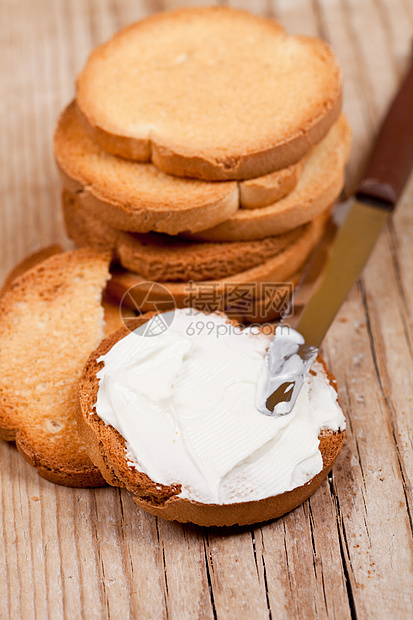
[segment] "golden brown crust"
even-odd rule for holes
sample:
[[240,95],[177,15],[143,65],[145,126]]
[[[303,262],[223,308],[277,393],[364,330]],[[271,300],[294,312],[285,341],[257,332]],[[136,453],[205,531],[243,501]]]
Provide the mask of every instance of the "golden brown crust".
[[143,278],[153,281],[184,281],[193,280],[198,281],[223,279],[247,270],[266,262],[273,257],[279,256],[281,265],[281,254],[287,250],[291,253],[294,249],[294,264],[297,265],[297,260],[302,262],[306,259],[307,246],[299,241],[301,236],[309,234],[304,226],[282,235],[255,241],[227,242],[198,242],[157,233],[133,234],[117,231],[98,218],[92,216],[83,209],[76,196],[65,190],[62,197],[64,217],[67,233],[79,247],[91,247],[95,249],[112,251],[114,256],[124,268],[138,274]]
[[[266,323],[279,319],[285,306],[290,300],[302,276],[302,270],[290,277],[288,282],[273,283],[260,289],[259,285],[250,287],[248,283],[229,288],[229,293],[225,295],[216,288],[217,298],[206,302],[201,291],[207,292],[215,289],[192,286],[186,288],[172,296],[168,282],[166,287],[156,282],[151,290],[155,302],[146,299],[149,288],[148,283],[134,273],[114,269],[107,290],[112,300],[122,306],[122,314],[129,310],[145,313],[161,308],[165,311],[177,308],[193,307],[201,311],[221,311],[227,313],[232,318],[241,323]],[[245,291],[246,302],[239,303],[239,292]]]
[[259,153],[254,153],[247,156],[228,156],[222,161],[216,159],[210,160],[178,153],[167,147],[156,144],[151,145],[152,162],[160,170],[170,175],[187,178],[196,178],[208,181],[244,180],[264,176],[278,170],[284,169],[302,159],[310,149],[324,138],[331,127],[337,120],[340,114],[342,102],[341,92],[328,108],[324,116],[319,121],[317,125],[311,127],[306,131],[298,132],[293,139],[286,143]]
[[[206,240],[229,241],[257,239],[284,233],[313,219],[335,200],[343,185],[344,164],[348,157],[350,133],[346,119],[342,116],[321,143],[291,169],[286,169],[241,183],[239,189],[235,183],[210,183],[187,179],[178,179],[159,172],[152,165],[129,162],[103,153],[79,128],[71,104],[61,116],[55,134],[55,154],[65,188],[71,193],[75,194],[84,211],[115,229],[144,233],[152,231],[170,234],[195,234]],[[250,208],[239,209],[240,197],[244,197]]]
[[62,248],[56,244],[41,249],[25,258],[12,269],[6,278],[0,291],[0,297],[8,290],[9,290],[14,280],[21,275],[39,263],[53,255],[61,252]]
[[[327,476],[337,457],[345,437],[345,431],[323,431],[320,435],[320,449],[323,459],[323,470],[308,483],[284,494],[262,500],[224,505],[204,504],[177,497],[182,488],[179,484],[168,486],[157,484],[146,475],[129,466],[125,457],[125,442],[122,436],[112,427],[105,424],[97,415],[95,407],[99,385],[96,376],[104,363],[96,361],[111,349],[115,343],[127,335],[130,331],[139,327],[153,316],[153,313],[147,313],[126,327],[106,338],[90,356],[86,364],[79,384],[78,417],[79,432],[88,448],[91,459],[99,468],[108,483],[114,486],[124,486],[134,494],[134,501],[143,509],[153,514],[167,519],[207,526],[229,526],[235,524],[243,525],[256,523],[276,518],[293,509],[307,499],[320,485]],[[335,379],[328,373],[329,381],[337,391]],[[327,371],[324,361],[319,357],[318,359]]]
[[[66,486],[77,487],[92,487],[103,486],[105,482],[100,473],[88,458],[80,471],[76,467],[71,469],[66,462],[64,469],[59,470],[59,463],[54,467],[46,467],[41,457],[36,454],[30,442],[30,438],[16,428],[0,428],[0,439],[8,441],[15,441],[18,450],[29,464],[36,467],[39,475],[52,482]],[[0,293],[0,297],[9,290],[16,279],[41,263],[51,256],[62,252],[61,246],[53,245],[42,249],[30,255],[13,268],[4,283]],[[104,330],[106,337],[124,325],[123,318],[127,317],[132,318],[135,314],[124,307],[121,316],[118,303],[104,294],[102,301],[105,325]],[[3,415],[7,405],[6,397],[0,409],[3,407]]]
[[72,194],[69,190],[63,189],[62,194],[62,204],[64,221],[67,235],[73,240],[77,247],[90,247],[94,249],[110,252],[114,254],[118,240],[119,235],[119,231],[107,225],[104,220],[92,216],[83,209],[77,194]]
[[[116,267],[112,268],[112,277],[107,286],[108,294],[125,308],[145,312],[160,308],[152,301],[148,301],[148,297],[162,303],[163,310],[188,307],[195,307],[201,310],[220,310],[228,313],[233,318],[243,323],[262,323],[278,319],[285,304],[289,300],[301,278],[303,265],[309,254],[304,254],[296,272],[286,276],[284,271],[283,279],[275,277],[282,274],[283,265],[294,266],[298,255],[291,257],[295,249],[288,248],[283,256],[289,259],[284,263],[282,255],[257,267],[221,280],[192,282],[169,282],[155,283],[146,280],[139,275]],[[311,224],[311,249],[317,244],[323,234],[327,218],[325,217]],[[246,302],[238,302],[242,294]],[[301,252],[302,248],[296,247],[297,252]]]
[[219,223],[232,214],[237,207],[255,208],[273,203],[290,192],[297,183],[307,157],[285,169],[252,180],[239,183],[239,188],[233,183],[222,183],[176,178],[159,172],[151,165],[127,161],[101,152],[99,147],[82,131],[73,102],[61,115],[56,128],[54,141],[56,158],[64,184],[71,193],[84,192],[84,200],[96,214],[99,210],[118,221],[123,221],[126,217],[133,222],[123,225],[131,230],[145,232],[145,228],[151,227],[155,230],[171,233],[208,227]]
[[[298,161],[312,145],[320,141],[337,118],[341,107],[341,73],[328,44],[306,37],[289,37],[275,21],[225,7],[203,7],[158,14],[126,28],[92,53],[77,82],[77,98],[85,127],[105,151],[128,158],[146,161],[150,158],[159,169],[173,175],[211,180],[244,179],[264,175]],[[307,96],[304,101],[299,90],[290,88],[289,75],[293,68]],[[233,111],[230,116],[222,114],[222,100]],[[114,69],[118,78],[115,91],[111,86]],[[165,120],[156,113],[161,106],[164,111]],[[157,46],[153,50],[148,41],[157,39]],[[216,45],[216,40],[225,40],[225,46]],[[137,107],[137,91],[141,95]],[[173,35],[183,30],[179,37]]]
[[0,350],[0,439],[15,441],[19,452],[44,478],[63,485],[79,487],[102,486],[105,482],[99,471],[90,460],[80,440],[75,423],[76,386],[84,361],[90,350],[101,338],[101,324],[103,313],[98,301],[108,276],[108,255],[91,250],[81,250],[63,253],[53,246],[31,256],[13,270],[15,277],[0,300],[0,335],[2,343]]
[[156,231],[171,234],[176,234],[185,230],[197,231],[214,226],[231,216],[239,206],[239,195],[237,183],[207,183],[197,180],[181,179],[162,173],[151,164],[140,164],[109,155],[101,150],[82,129],[76,111],[73,101],[62,113],[57,124],[54,137],[54,150],[57,163],[64,186],[73,193],[78,192],[86,207],[116,228],[140,232]]
[[[250,269],[219,280],[192,282],[190,286],[184,282],[165,281],[156,285],[156,293],[159,301],[164,301],[172,298],[178,308],[186,307],[188,303],[188,296],[192,299],[202,296],[202,291],[209,290],[214,291],[214,295],[224,298],[228,287],[256,285],[258,291],[261,284],[266,283],[270,284],[294,282],[297,274],[313,249],[323,235],[329,214],[325,214],[306,226],[304,231],[294,244],[286,248],[285,251],[261,264]],[[112,277],[108,284],[108,291],[119,301],[126,292],[131,289],[131,297],[142,312],[150,309],[143,303],[154,283],[149,281],[139,275],[122,269],[114,268],[112,272]]]
[[286,196],[273,204],[253,210],[240,209],[223,223],[211,229],[192,234],[183,233],[186,237],[205,241],[234,241],[260,239],[270,235],[279,235],[311,221],[324,212],[339,196],[344,184],[344,168],[350,154],[351,140],[351,131],[345,116],[341,115],[338,120],[321,143],[315,146],[305,165],[296,187]]
[[296,186],[303,171],[305,165],[312,150],[311,148],[299,161],[289,166],[266,175],[239,182],[239,199],[241,208],[252,209],[263,207],[276,202],[290,193]]
[[152,514],[170,520],[176,520],[182,522],[191,522],[203,526],[214,526],[249,525],[275,519],[291,511],[301,504],[312,495],[326,478],[332,467],[340,451],[345,438],[345,431],[320,436],[320,451],[323,456],[323,469],[309,483],[277,496],[270,497],[262,500],[224,505],[202,504],[174,497],[159,506],[149,499],[134,495],[134,500],[137,505]]
[[[293,190],[297,183],[306,161],[312,149],[310,148],[300,160],[284,168],[275,170],[263,176],[238,181],[239,193],[239,207],[251,209],[269,205],[284,197]],[[102,150],[108,153],[116,152],[116,138],[105,133],[100,128],[96,127],[95,132],[99,137],[96,141],[98,145],[108,144],[108,148]],[[83,127],[87,127],[87,123],[80,109],[76,107],[78,118]],[[64,164],[62,164],[61,173],[68,187],[74,184],[63,170]],[[96,146],[88,140],[84,143],[89,145],[89,152],[98,152]],[[188,198],[191,199],[191,185],[187,184]],[[80,131],[76,121],[71,130]],[[72,103],[63,114],[71,113]],[[146,161],[137,156],[129,159],[140,161]],[[133,170],[129,163],[124,164],[124,171],[128,167]],[[218,181],[213,181],[215,188],[219,188]],[[176,183],[172,176],[171,183]],[[209,182],[205,181],[205,188]],[[219,199],[219,193],[216,198]],[[133,148],[132,144],[129,148]]]

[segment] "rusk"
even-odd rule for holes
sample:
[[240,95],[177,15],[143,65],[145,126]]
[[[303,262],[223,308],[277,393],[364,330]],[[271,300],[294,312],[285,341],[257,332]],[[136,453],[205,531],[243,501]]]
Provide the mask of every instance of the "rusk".
[[60,253],[62,250],[58,244],[54,244],[41,249],[38,251],[33,253],[26,257],[11,270],[4,281],[0,291],[0,297],[8,290],[9,290],[14,280],[21,275],[39,263],[53,255]]
[[341,104],[342,86],[340,69],[330,47],[319,39],[300,36],[288,36],[278,22],[226,7],[202,7],[159,13],[121,30],[110,40],[93,51],[77,81],[77,103],[85,127],[106,152],[139,161],[152,161],[158,169],[173,175],[211,180],[245,179],[260,176],[288,166],[303,157],[310,147],[321,140],[338,116]]
[[297,162],[287,167],[273,172],[266,175],[238,182],[239,190],[239,202],[241,208],[250,209],[254,209],[269,205],[279,200],[290,193],[296,186],[312,149]]
[[[98,389],[97,373],[102,366],[102,362],[98,362],[99,357],[107,353],[118,341],[129,333],[129,329],[124,328],[105,339],[90,357],[83,371],[79,386],[78,421],[79,431],[88,450],[91,459],[101,471],[107,482],[114,486],[125,487],[133,493],[136,504],[148,512],[166,519],[184,522],[191,522],[204,526],[218,526],[243,525],[261,522],[279,517],[305,501],[320,485],[327,476],[337,457],[345,437],[345,431],[323,431],[319,437],[323,464],[323,470],[308,483],[283,494],[256,501],[244,502],[220,505],[202,503],[178,497],[180,490],[179,480],[172,487],[158,484],[143,473],[129,466],[126,458],[124,438],[112,426],[108,426],[97,416],[95,406]],[[135,329],[153,315],[145,315],[136,320],[130,327]],[[335,380],[326,369],[331,385],[336,389]]]
[[[15,266],[6,278],[0,291],[0,297],[11,288],[12,282],[29,270],[53,255],[63,252],[62,248],[56,244],[43,248],[28,256]],[[104,312],[104,335],[108,336],[123,325],[123,319],[127,319],[136,317],[135,311],[129,311],[124,307],[121,314],[118,302],[110,297],[105,289],[102,298],[102,304]],[[94,248],[103,251],[108,251],[104,248]]]
[[[105,482],[99,471],[91,462],[77,432],[75,421],[76,387],[83,366],[91,350],[98,345],[104,335],[101,297],[109,275],[108,270],[109,254],[88,249],[59,253],[57,247],[40,252],[40,258],[49,253],[49,257],[36,265],[39,254],[32,256],[14,271],[15,276],[29,265],[30,269],[14,279],[0,300],[0,438],[15,441],[18,449],[27,461],[37,469],[39,474],[49,480],[63,485],[79,487],[102,486]],[[116,318],[113,303],[109,311],[111,328],[118,328],[121,320]]]
[[104,153],[83,130],[72,102],[61,115],[56,128],[54,140],[55,156],[64,185],[73,193],[84,191],[84,201],[102,217],[108,218],[114,227],[131,231],[145,232],[152,230],[174,234],[186,230],[194,231],[220,223],[232,215],[239,206],[249,209],[259,208],[276,201],[289,193],[296,185],[308,156],[285,169],[273,172],[265,176],[241,182],[209,182],[190,179],[182,179],[161,173],[151,164],[142,164],[128,161]]
[[[327,220],[327,215],[322,215],[313,222],[307,225],[298,239],[279,254],[258,265],[249,269],[218,280],[210,280],[189,282],[164,281],[158,284],[158,300],[170,300],[172,296],[178,308],[186,307],[188,295],[190,290],[193,297],[202,297],[202,291],[213,290],[216,295],[223,296],[230,286],[257,285],[264,283],[272,284],[289,282],[300,269],[323,234]],[[108,287],[108,292],[118,300],[130,289],[135,308],[139,307],[140,311],[146,311],[147,307],[142,305],[153,285],[153,281],[147,281],[141,274],[137,274],[121,269],[114,269]]]
[[[232,182],[209,183],[195,180],[175,178],[157,171],[152,165],[130,162],[102,153],[80,127],[70,105],[60,118],[55,134],[55,154],[64,185],[93,217],[98,218],[113,228],[130,232],[161,232],[173,235],[193,233],[200,238],[224,241],[261,238],[281,234],[311,220],[335,200],[342,188],[344,176],[344,165],[348,157],[351,137],[347,121],[342,115],[326,136],[292,172],[279,171],[279,175],[293,175],[293,184],[290,193],[279,195],[272,204],[262,206],[277,190],[276,174],[251,180],[245,185]],[[255,201],[256,208],[239,209],[239,195],[246,191],[251,205]]]
[[305,165],[296,187],[286,196],[272,205],[252,210],[240,209],[223,223],[209,230],[205,230],[191,235],[185,234],[186,237],[207,241],[235,241],[259,239],[274,235],[279,235],[311,221],[322,213],[337,199],[341,192],[344,184],[344,168],[350,154],[351,140],[351,132],[345,116],[341,115],[337,123],[333,126],[324,140],[314,148]]
[[[157,311],[168,311],[177,308],[192,307],[202,311],[212,311],[225,312],[233,319],[241,323],[249,324],[253,323],[260,324],[278,320],[282,312],[288,305],[302,276],[302,271],[299,271],[289,278],[288,282],[254,283],[256,282],[237,283],[214,281],[183,284],[181,291],[171,292],[171,285],[177,283],[149,283],[136,274],[123,270],[114,268],[112,272],[112,277],[108,285],[108,292],[110,296],[121,308],[122,315],[126,313],[134,312],[134,318],[136,314]],[[124,317],[124,324],[129,325],[130,314]]]
[[[140,312],[144,312],[162,309],[164,311],[176,308],[194,307],[202,311],[224,311],[234,319],[243,323],[260,323],[277,320],[289,301],[302,275],[302,267],[309,253],[324,233],[325,221],[314,221],[307,233],[307,242],[311,247],[306,255],[302,254],[303,247],[298,250],[302,260],[290,250],[254,268],[219,280],[180,282],[155,282],[147,281],[139,275],[119,268],[112,268],[112,276],[107,288],[109,295],[126,309]],[[290,271],[300,262],[296,271]]]
[[63,213],[67,232],[78,247],[92,247],[96,249],[112,251],[114,256],[124,268],[139,274],[144,278],[156,281],[168,281],[207,280],[224,278],[258,265],[294,246],[305,231],[304,226],[279,236],[254,241],[228,242],[199,242],[157,233],[135,234],[116,231],[108,226],[101,220],[90,215],[77,200],[77,196],[63,191]]
[[234,182],[217,184],[178,178],[162,173],[151,164],[138,164],[105,154],[81,128],[73,102],[60,116],[56,129],[54,139],[55,156],[64,186],[73,193],[81,192],[85,204],[116,228],[140,232],[155,231],[176,234],[184,230],[196,231],[213,226],[225,220],[235,212],[239,205],[237,184]]

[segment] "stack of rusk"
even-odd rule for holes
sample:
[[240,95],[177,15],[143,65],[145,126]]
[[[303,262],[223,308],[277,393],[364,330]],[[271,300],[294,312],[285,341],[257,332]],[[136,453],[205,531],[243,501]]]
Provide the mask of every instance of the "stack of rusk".
[[320,39],[288,35],[277,22],[225,7],[204,7],[156,14],[123,30],[92,52],[77,81],[76,99],[62,112],[55,134],[55,154],[63,182],[63,207],[67,232],[78,246],[109,249],[113,252],[113,276],[108,289],[119,299],[130,289],[129,302],[143,311],[149,309],[152,282],[159,283],[156,299],[179,306],[193,305],[202,310],[225,310],[246,321],[274,320],[280,309],[275,301],[285,289],[282,283],[296,283],[311,252],[323,234],[333,204],[342,190],[351,137],[347,121],[341,112],[342,86],[340,69],[330,47]]

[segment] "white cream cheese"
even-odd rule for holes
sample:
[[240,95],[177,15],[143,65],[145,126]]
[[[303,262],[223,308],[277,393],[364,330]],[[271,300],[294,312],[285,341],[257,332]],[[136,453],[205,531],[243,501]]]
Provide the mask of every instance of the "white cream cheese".
[[188,310],[176,310],[172,325],[158,336],[146,337],[131,333],[116,343],[108,353],[99,359],[105,364],[98,374],[99,382],[96,411],[106,424],[111,424],[126,439],[128,462],[156,482],[167,485],[179,482],[182,486],[180,497],[207,503],[221,504],[260,499],[288,491],[307,482],[323,469],[318,437],[322,429],[345,429],[345,421],[334,390],[330,384],[321,365],[317,363],[312,367],[317,373],[309,375],[290,414],[276,418],[263,415],[256,407],[257,386],[271,338],[248,329],[241,330],[227,323],[225,317],[218,315],[193,314]]

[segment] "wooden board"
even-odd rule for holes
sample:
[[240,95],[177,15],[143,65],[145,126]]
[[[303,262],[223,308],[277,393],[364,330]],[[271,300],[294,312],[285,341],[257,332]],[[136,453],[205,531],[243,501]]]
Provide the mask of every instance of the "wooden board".
[[[324,353],[339,382],[340,397],[348,419],[348,439],[332,475],[309,501],[284,518],[260,527],[223,530],[199,528],[161,521],[137,509],[128,493],[117,489],[81,490],[64,488],[45,482],[24,462],[12,444],[0,444],[0,618],[88,618],[216,618],[221,619],[282,618],[413,618],[412,479],[413,475],[413,182],[405,193],[395,217],[380,240],[360,282],[354,288],[325,340]],[[3,0],[0,4],[1,85],[0,184],[0,279],[26,254],[55,241],[66,245],[59,202],[60,187],[52,155],[52,132],[59,111],[74,95],[74,78],[92,48],[122,26],[149,13],[184,3],[135,0]],[[382,115],[408,64],[413,28],[413,0],[242,0],[229,3],[279,18],[290,32],[323,35],[332,45],[342,64],[345,82],[344,106],[354,132],[354,149],[348,171],[348,192],[353,187]]]

